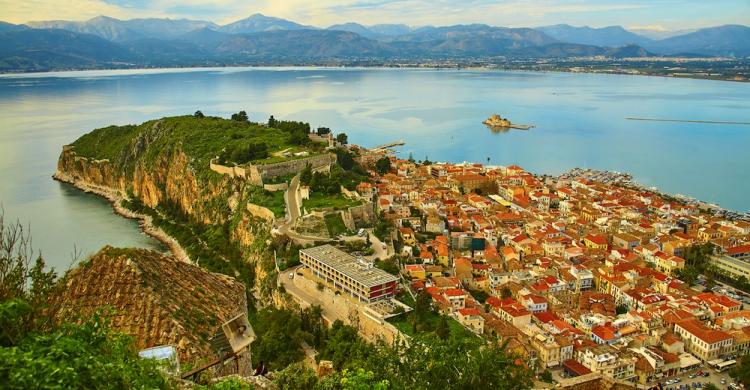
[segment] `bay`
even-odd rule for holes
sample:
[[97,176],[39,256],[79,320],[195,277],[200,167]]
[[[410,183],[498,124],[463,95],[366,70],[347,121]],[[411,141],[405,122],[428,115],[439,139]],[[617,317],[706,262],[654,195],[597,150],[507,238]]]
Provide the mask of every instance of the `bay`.
[[[106,244],[164,249],[158,242],[140,233],[137,224],[114,215],[107,202],[51,179],[61,147],[93,129],[113,124],[133,124],[164,116],[190,114],[197,110],[226,117],[245,109],[254,121],[265,122],[270,114],[280,119],[302,120],[348,134],[350,142],[369,147],[401,139],[407,144],[399,149],[399,156],[450,162],[473,161],[501,165],[517,164],[534,173],[559,174],[576,166],[630,172],[638,182],[672,193],[681,193],[739,211],[750,210],[750,125],[629,121],[627,117],[750,122],[750,85],[745,83],[619,75],[462,70],[322,68],[220,68],[216,69],[183,69],[65,72],[0,76],[0,204],[4,206],[6,219],[17,219],[31,226],[36,246],[56,268],[68,267],[74,246],[86,256]],[[517,123],[534,124],[535,129],[494,133],[480,123],[495,112]]]

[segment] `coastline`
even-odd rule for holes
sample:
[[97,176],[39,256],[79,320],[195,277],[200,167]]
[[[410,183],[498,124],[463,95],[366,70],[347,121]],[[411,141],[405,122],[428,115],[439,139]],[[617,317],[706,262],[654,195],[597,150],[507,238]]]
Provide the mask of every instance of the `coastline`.
[[420,64],[386,64],[370,65],[360,64],[356,65],[336,64],[241,64],[243,65],[189,66],[161,67],[127,67],[54,69],[38,71],[0,71],[0,77],[37,77],[54,74],[67,74],[79,72],[86,72],[139,71],[153,71],[158,74],[160,71],[177,72],[230,69],[316,69],[358,69],[397,70],[401,69],[412,70],[429,70],[433,71],[446,70],[464,70],[510,72],[592,74],[617,75],[624,76],[641,76],[663,78],[686,79],[710,81],[722,81],[744,83],[750,82],[750,78],[739,80],[731,78],[723,78],[701,77],[697,75],[678,75],[643,73],[632,73],[620,70],[600,71],[589,71],[585,70],[577,71],[563,68],[555,69],[531,69],[523,67],[502,67],[482,65],[458,65],[452,64],[448,65]]
[[120,202],[125,199],[118,192],[106,187],[98,186],[78,181],[71,176],[58,170],[52,177],[55,180],[72,185],[82,191],[95,194],[109,201],[115,213],[120,216],[129,219],[137,220],[142,231],[163,244],[168,248],[172,255],[180,261],[193,264],[187,253],[177,240],[158,227],[154,225],[151,216],[134,212],[123,207]]

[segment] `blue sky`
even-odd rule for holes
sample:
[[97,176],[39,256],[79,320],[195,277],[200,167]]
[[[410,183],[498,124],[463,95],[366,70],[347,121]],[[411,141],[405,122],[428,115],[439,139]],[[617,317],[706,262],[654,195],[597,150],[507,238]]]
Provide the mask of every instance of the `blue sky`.
[[0,19],[16,23],[34,20],[64,19],[69,20],[83,20],[100,15],[122,18],[151,17],[165,17],[209,20],[223,24],[257,13],[290,19],[299,23],[323,27],[337,23],[352,21],[367,25],[381,23],[402,23],[414,26],[425,25],[445,25],[465,23],[483,23],[500,26],[537,26],[562,23],[596,26],[621,25],[632,28],[644,28],[658,30],[679,30],[726,24],[750,24],[750,0],[566,0],[510,0],[506,1],[472,0],[210,0],[0,0]]

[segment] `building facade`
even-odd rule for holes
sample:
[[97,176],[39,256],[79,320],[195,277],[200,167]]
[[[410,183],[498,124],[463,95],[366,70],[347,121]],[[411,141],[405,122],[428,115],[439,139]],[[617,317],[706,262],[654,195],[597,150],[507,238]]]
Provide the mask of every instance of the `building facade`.
[[313,274],[323,279],[335,288],[341,289],[348,294],[362,302],[371,302],[394,297],[397,291],[398,278],[395,276],[375,267],[371,263],[357,258],[330,245],[325,245],[311,248],[301,249],[299,253],[301,262],[309,268]]

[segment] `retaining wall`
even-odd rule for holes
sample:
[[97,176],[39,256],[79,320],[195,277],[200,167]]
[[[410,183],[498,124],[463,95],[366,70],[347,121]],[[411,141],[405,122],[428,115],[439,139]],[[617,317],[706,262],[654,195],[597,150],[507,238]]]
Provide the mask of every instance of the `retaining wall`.
[[263,187],[266,190],[271,192],[284,191],[288,188],[288,183],[282,183],[278,184],[264,184]]
[[251,214],[255,216],[266,220],[272,222],[275,220],[275,214],[268,208],[251,203],[247,203],[247,209]]

